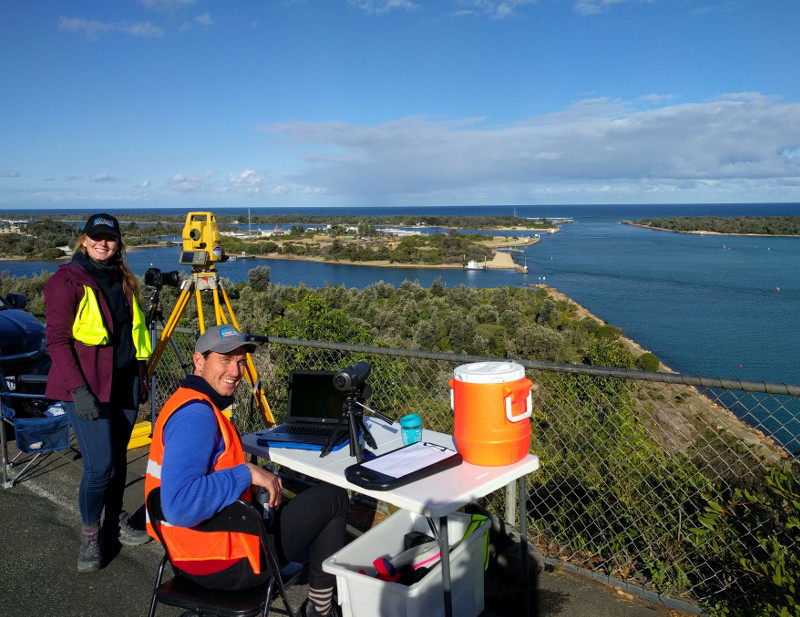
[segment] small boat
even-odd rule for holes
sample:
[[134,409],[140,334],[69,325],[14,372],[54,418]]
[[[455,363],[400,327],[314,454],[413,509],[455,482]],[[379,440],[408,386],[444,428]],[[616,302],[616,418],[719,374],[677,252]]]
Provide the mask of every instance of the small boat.
[[250,259],[254,258],[254,256],[246,254],[243,250],[240,255],[233,255],[229,256],[229,261],[237,261],[246,259]]
[[464,267],[465,270],[486,270],[488,266],[484,265],[480,265],[476,260],[470,260]]

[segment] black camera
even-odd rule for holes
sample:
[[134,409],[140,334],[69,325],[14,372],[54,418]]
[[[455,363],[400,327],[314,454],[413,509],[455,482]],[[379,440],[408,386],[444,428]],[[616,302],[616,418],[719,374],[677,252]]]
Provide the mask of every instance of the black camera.
[[180,273],[177,271],[163,272],[157,268],[150,268],[145,272],[144,279],[145,285],[153,287],[160,288],[164,285],[175,287],[179,287],[181,282],[180,279]]
[[337,390],[345,392],[358,388],[368,378],[371,371],[370,364],[365,361],[360,361],[353,365],[342,370],[334,375],[333,380],[333,385]]

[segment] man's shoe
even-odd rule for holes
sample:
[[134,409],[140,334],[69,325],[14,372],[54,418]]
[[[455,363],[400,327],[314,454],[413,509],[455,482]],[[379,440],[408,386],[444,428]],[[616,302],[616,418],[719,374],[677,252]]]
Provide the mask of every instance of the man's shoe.
[[317,611],[310,599],[307,598],[301,608],[300,613],[300,617],[342,617],[340,608],[334,599],[334,601],[329,612],[323,615]]
[[152,539],[145,530],[137,529],[130,525],[128,513],[124,511],[119,515],[119,528],[118,539],[121,544],[127,546],[138,546],[147,543]]
[[102,559],[100,545],[100,531],[98,529],[92,532],[82,531],[81,543],[77,568],[79,572],[86,572],[100,569]]

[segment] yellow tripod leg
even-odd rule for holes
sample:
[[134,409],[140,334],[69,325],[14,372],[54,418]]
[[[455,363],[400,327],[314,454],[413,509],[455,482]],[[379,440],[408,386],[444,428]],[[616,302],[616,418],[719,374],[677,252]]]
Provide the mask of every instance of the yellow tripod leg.
[[196,297],[196,301],[198,314],[199,328],[201,335],[205,333],[204,317],[203,312],[202,303],[202,299],[201,294],[199,289],[195,290]]
[[[156,367],[165,349],[169,342],[177,324],[189,301],[192,284],[189,282],[184,285],[178,300],[168,320],[165,325],[160,338],[147,363],[146,369],[148,382],[152,379]],[[134,425],[127,448],[129,450],[149,445],[152,440],[153,419],[138,422]],[[155,392],[151,392],[151,396],[155,396]]]
[[[219,290],[215,287],[213,290],[213,298],[215,313],[216,324],[219,325],[228,323],[222,308],[219,297]],[[235,323],[234,326],[238,328]]]
[[[269,405],[259,379],[257,370],[250,354],[248,352],[245,373],[245,377],[251,387],[251,392],[268,426],[274,426],[276,422]],[[233,326],[239,331],[239,326],[234,313],[227,294],[224,289],[221,289],[222,296]],[[220,308],[220,313],[224,319],[223,311]],[[218,302],[218,298],[214,299]]]
[[148,379],[151,377],[162,355],[187,304],[190,297],[190,292],[191,286],[188,286],[183,289],[179,298],[163,330],[160,338],[148,361],[147,368]]
[[223,288],[222,290],[222,296],[229,315],[230,315],[232,324],[236,329],[241,331],[235,316],[227,294]]
[[247,353],[247,370],[245,373],[247,379],[251,386],[251,391],[257,403],[268,426],[273,426],[276,424],[275,419],[272,413],[259,379],[251,354]]

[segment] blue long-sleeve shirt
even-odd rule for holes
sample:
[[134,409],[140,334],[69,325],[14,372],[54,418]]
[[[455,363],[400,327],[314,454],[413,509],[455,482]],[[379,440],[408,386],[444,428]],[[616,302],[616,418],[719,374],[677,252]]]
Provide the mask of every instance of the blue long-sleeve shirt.
[[212,516],[237,499],[251,484],[250,470],[243,464],[228,469],[213,471],[213,465],[224,449],[224,444],[212,407],[205,401],[198,400],[189,403],[174,413],[164,428],[164,453],[161,474],[162,507],[166,518],[171,524],[186,527],[191,527]]

